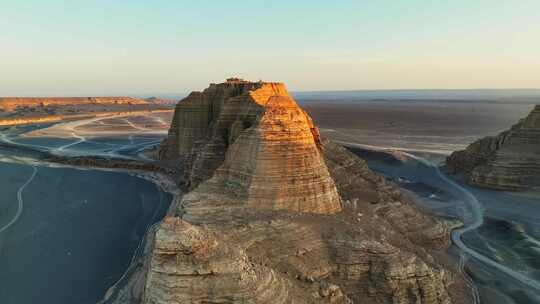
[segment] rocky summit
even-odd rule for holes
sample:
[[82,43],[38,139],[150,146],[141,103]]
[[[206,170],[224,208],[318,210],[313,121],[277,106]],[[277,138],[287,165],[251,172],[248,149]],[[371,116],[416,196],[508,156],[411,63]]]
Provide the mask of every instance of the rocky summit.
[[150,231],[143,259],[138,269],[117,299],[118,303],[423,303],[470,303],[469,291],[462,276],[451,270],[443,257],[443,249],[449,245],[449,232],[457,224],[425,214],[414,205],[408,196],[369,169],[364,161],[343,147],[321,137],[308,114],[300,108],[281,83],[251,82],[234,78],[219,84],[212,84],[202,92],[194,92],[178,103],[168,137],[160,146],[159,156],[184,170],[177,181],[187,192],[175,199],[165,219]]
[[468,146],[465,150],[455,152],[447,158],[446,165],[452,172],[464,174],[470,184],[477,186],[501,190],[522,190],[540,188],[540,105],[536,105],[529,115],[507,130],[495,136],[482,138]]

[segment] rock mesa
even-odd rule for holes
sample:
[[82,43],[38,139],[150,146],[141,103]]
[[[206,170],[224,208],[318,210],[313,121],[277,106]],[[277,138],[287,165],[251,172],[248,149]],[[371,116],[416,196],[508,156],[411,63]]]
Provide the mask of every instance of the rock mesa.
[[183,101],[178,103],[168,137],[160,154],[162,158],[180,158],[186,162],[184,180],[189,189],[195,188],[201,181],[211,179],[202,187],[214,187],[217,193],[225,193],[251,207],[269,209],[287,209],[300,212],[333,213],[340,211],[340,197],[319,150],[321,144],[318,132],[310,118],[293,100],[282,83],[249,82],[240,80],[231,80],[222,84],[212,85],[202,93],[192,93]]
[[230,78],[226,83],[213,84],[202,92],[194,92],[178,103],[167,139],[161,144],[159,156],[184,170],[178,182],[187,192],[175,199],[165,219],[149,233],[144,257],[140,262],[141,267],[116,302],[121,303],[309,303],[469,303],[467,289],[462,278],[438,262],[431,252],[449,245],[449,232],[454,224],[425,214],[416,207],[407,196],[369,169],[364,161],[346,149],[321,137],[308,114],[299,107],[281,83],[253,82]]
[[540,105],[536,105],[529,115],[507,130],[495,136],[482,138],[468,146],[465,150],[455,152],[446,159],[446,166],[454,173],[463,173],[471,185],[501,190],[522,190],[536,188],[540,188]]
[[53,106],[76,105],[101,104],[147,104],[148,102],[144,100],[130,97],[0,97],[0,110],[7,111],[11,111],[19,107],[42,107]]

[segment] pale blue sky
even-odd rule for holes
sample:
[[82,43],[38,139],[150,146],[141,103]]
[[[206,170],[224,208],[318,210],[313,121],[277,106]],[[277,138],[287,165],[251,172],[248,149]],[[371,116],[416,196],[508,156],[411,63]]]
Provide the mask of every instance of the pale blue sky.
[[506,0],[400,1],[396,0],[346,1],[288,0],[254,1],[114,0],[75,1],[41,0],[14,1],[0,0],[0,95],[93,95],[171,93],[203,89],[208,82],[218,82],[230,76],[286,82],[291,90],[443,88],[540,88],[540,0]]

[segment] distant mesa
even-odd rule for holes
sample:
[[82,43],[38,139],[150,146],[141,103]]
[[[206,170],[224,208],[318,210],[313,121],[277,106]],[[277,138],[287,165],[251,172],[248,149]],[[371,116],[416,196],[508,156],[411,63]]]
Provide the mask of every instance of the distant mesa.
[[497,135],[480,139],[468,146],[465,150],[452,153],[446,160],[446,166],[454,173],[464,174],[470,184],[476,186],[501,190],[523,190],[535,188],[540,188],[540,105],[536,105],[529,115],[507,130]]
[[151,112],[172,112],[173,106],[168,101],[160,100],[156,100],[153,102],[137,98],[120,96],[121,97],[0,97],[0,126],[5,125],[19,125],[36,123],[55,122],[70,119],[80,119],[98,116],[115,115],[133,115]]
[[100,104],[120,104],[131,105],[148,104],[148,102],[144,100],[131,97],[0,97],[0,109],[7,111],[12,111],[19,107],[39,107],[54,106],[77,105]]

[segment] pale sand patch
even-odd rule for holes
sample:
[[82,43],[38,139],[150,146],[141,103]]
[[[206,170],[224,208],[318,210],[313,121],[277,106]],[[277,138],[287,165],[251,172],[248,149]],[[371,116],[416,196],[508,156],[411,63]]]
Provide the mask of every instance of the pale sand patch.
[[[125,112],[112,114],[108,113],[107,115],[66,122],[56,124],[50,127],[29,132],[22,136],[30,138],[38,137],[73,138],[79,139],[86,136],[96,137],[103,136],[118,136],[132,134],[135,132],[141,134],[166,134],[168,130],[168,125],[164,124],[164,118],[158,115],[163,112],[153,111],[155,112]],[[126,118],[123,124],[118,124],[118,128],[113,124],[93,124],[103,120],[108,120],[121,117],[146,117],[155,121],[155,125],[149,125],[140,126],[135,122],[131,121]],[[125,123],[127,121],[127,128]]]

